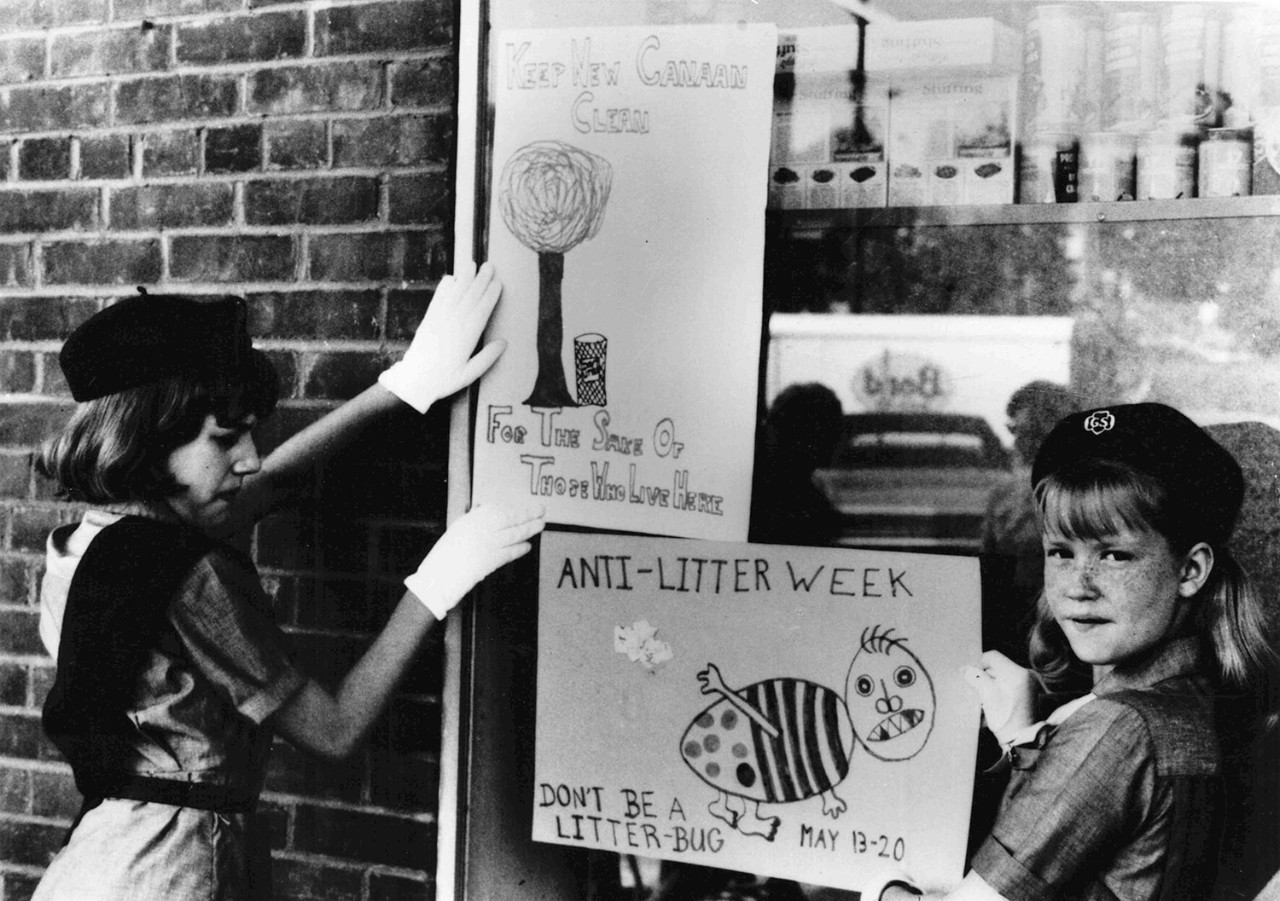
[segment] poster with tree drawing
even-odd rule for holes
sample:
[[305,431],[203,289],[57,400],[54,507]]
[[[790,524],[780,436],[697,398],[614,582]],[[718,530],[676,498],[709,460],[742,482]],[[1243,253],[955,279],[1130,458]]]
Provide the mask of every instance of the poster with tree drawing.
[[488,337],[506,339],[507,351],[481,383],[475,433],[475,498],[478,502],[534,496],[546,504],[551,522],[698,538],[739,541],[746,536],[753,455],[761,318],[763,232],[776,33],[770,25],[500,30],[491,41],[494,128],[487,251],[505,286]]
[[960,667],[980,660],[980,577],[976,558],[547,532],[540,550],[537,709],[532,836],[536,840],[739,870],[856,890],[885,871],[906,871],[926,886],[942,889],[958,882],[962,873],[975,766],[980,705],[961,680]]

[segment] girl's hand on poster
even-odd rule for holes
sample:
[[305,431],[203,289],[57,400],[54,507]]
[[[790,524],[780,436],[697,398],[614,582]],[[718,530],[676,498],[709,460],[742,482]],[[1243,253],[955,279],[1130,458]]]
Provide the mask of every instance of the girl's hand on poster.
[[379,375],[379,383],[422,414],[435,402],[468,386],[492,366],[507,345],[503,340],[490,342],[476,352],[476,346],[501,293],[502,285],[491,263],[486,262],[477,270],[469,261],[441,280],[403,358]]
[[531,549],[530,540],[545,528],[545,510],[541,504],[530,502],[519,505],[480,505],[456,520],[433,547],[415,573],[405,579],[405,586],[437,619],[441,619],[481,580],[502,566],[519,558]]
[[1003,746],[1026,728],[1034,724],[1034,706],[1037,684],[1033,671],[1020,666],[998,651],[988,651],[983,654],[981,667],[964,666],[961,671],[968,685],[977,693],[981,703],[986,726]]

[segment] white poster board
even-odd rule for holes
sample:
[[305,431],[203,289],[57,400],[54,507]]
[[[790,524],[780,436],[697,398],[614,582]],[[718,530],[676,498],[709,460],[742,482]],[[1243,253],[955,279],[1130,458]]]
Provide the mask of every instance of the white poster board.
[[958,673],[961,666],[980,662],[980,578],[976,558],[547,532],[541,540],[535,783],[532,835],[535,840],[694,863],[854,889],[888,868],[904,869],[928,888],[952,887],[962,877],[981,707]]
[[747,535],[760,338],[764,215],[776,30],[767,25],[705,26],[546,29],[497,32],[493,41],[495,122],[488,253],[506,286],[488,336],[508,340],[508,350],[481,383],[476,424],[475,501],[535,496],[545,502],[551,522],[691,537],[741,540]]

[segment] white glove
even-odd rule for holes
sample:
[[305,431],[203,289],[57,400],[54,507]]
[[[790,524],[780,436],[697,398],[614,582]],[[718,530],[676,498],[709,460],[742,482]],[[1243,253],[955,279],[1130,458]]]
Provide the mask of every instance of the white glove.
[[486,262],[476,272],[474,263],[465,263],[456,273],[442,278],[403,358],[380,374],[378,382],[422,414],[436,401],[465,388],[491,367],[506,346],[504,341],[489,342],[478,352],[473,353],[500,295],[502,286],[492,265]]
[[436,543],[415,572],[404,580],[405,586],[437,619],[441,619],[481,580],[500,567],[519,558],[531,549],[530,539],[542,531],[545,525],[545,511],[541,504],[529,503],[521,505],[480,505],[456,520]]
[[988,651],[983,654],[981,669],[966,665],[960,670],[967,683],[979,696],[987,727],[1002,745],[1007,745],[1034,724],[1034,705],[1037,683],[1033,672],[1020,666],[998,651]]

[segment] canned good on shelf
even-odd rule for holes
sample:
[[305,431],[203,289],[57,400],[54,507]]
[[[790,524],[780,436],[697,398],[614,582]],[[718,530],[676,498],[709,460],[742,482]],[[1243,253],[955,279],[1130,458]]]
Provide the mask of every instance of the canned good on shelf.
[[1079,168],[1079,196],[1081,201],[1103,201],[1132,200],[1136,196],[1135,173],[1136,148],[1137,142],[1136,136],[1127,133],[1106,131],[1089,133],[1083,136],[1080,145]]
[[1035,7],[1028,25],[1024,43],[1022,85],[1025,131],[1029,134],[1069,131],[1077,132],[1092,123],[1096,127],[1101,97],[1101,87],[1098,69],[1102,42],[1102,23],[1099,17],[1074,4],[1043,4]]
[[1156,130],[1140,137],[1137,144],[1136,182],[1138,199],[1181,199],[1195,196],[1198,136],[1196,130],[1175,127]]
[[1153,10],[1126,9],[1106,12],[1104,20],[1104,42],[1102,84],[1102,128],[1140,133],[1155,128],[1162,67],[1159,20]]
[[1076,202],[1078,182],[1078,144],[1075,134],[1068,132],[1045,132],[1029,136],[1022,144],[1018,176],[1018,203],[1063,203]]
[[1252,190],[1253,135],[1252,128],[1218,128],[1208,130],[1199,145],[1198,158],[1198,194],[1202,197],[1247,196]]

